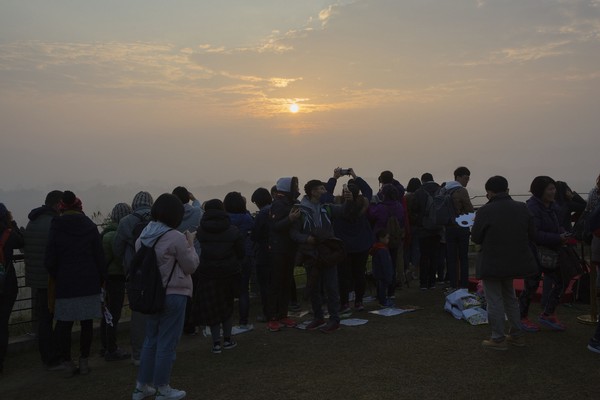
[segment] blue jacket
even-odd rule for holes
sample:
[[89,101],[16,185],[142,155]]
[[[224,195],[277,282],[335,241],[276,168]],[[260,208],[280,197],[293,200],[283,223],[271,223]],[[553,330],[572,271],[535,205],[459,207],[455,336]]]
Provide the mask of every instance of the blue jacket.
[[247,257],[252,256],[254,252],[254,248],[253,243],[251,239],[251,234],[254,229],[255,222],[254,219],[249,212],[239,214],[229,213],[228,214],[232,225],[237,227],[239,231],[244,239],[244,245],[245,253]]

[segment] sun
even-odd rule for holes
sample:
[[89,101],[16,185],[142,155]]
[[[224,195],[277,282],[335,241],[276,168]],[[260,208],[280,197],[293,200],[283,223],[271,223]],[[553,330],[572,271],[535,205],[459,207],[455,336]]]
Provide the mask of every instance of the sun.
[[289,111],[292,113],[296,113],[298,112],[300,108],[298,104],[294,103],[289,106]]

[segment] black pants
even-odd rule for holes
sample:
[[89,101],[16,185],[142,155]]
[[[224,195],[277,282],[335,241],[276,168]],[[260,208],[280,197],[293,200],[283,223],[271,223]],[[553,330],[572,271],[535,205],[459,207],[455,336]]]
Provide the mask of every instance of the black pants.
[[290,299],[290,288],[293,277],[293,273],[295,261],[295,251],[288,253],[272,253],[271,258],[272,270],[268,294],[268,299],[267,318],[271,320],[275,319],[287,318],[288,306]]
[[342,306],[346,305],[349,301],[349,294],[353,289],[355,293],[355,303],[361,303],[365,294],[366,284],[366,263],[369,255],[368,250],[363,252],[348,253],[345,260],[338,267],[338,274],[340,297],[340,302]]
[[419,237],[420,256],[419,267],[419,272],[420,288],[430,288],[435,286],[436,278],[436,272],[438,268],[441,244],[440,243],[440,235],[434,235],[430,236]]
[[[554,313],[559,303],[564,290],[564,285],[561,274],[559,269],[552,271],[545,271],[544,274],[546,278],[552,281],[552,284],[547,294],[542,296],[546,299],[543,307],[543,312],[549,315]],[[524,289],[519,297],[519,301],[521,318],[527,318],[532,295],[535,293],[539,285],[541,274],[531,278],[524,279]]]
[[106,323],[105,317],[101,317],[100,330],[101,342],[102,348],[106,350],[107,353],[114,353],[117,349],[117,330],[124,301],[125,285],[124,277],[111,277],[106,281],[105,288],[106,295],[105,304],[112,316],[112,326]]
[[5,357],[7,352],[9,335],[8,326],[10,317],[17,295],[18,290],[16,277],[14,269],[9,267],[6,275],[5,284],[5,289],[3,294],[0,294],[0,371],[2,370]]
[[60,355],[58,351],[58,346],[56,342],[53,325],[53,314],[50,312],[48,304],[48,288],[38,288],[32,290],[34,317],[37,322],[37,338],[39,351],[42,362],[46,365],[52,365],[57,364],[60,360]]
[[260,296],[262,308],[262,312],[265,317],[267,316],[267,312],[269,295],[269,287],[271,276],[271,263],[265,260],[264,262],[260,262],[256,264],[256,273],[260,292]]
[[[62,358],[65,361],[71,361],[71,340],[74,321],[57,321],[55,330],[57,338],[59,342],[59,347]],[[80,357],[85,358],[89,358],[93,336],[93,319],[80,321],[81,330],[80,339]]]

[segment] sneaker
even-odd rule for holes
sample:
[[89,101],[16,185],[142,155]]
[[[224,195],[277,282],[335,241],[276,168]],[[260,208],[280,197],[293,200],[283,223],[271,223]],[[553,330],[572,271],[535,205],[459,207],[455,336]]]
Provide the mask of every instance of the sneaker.
[[162,386],[157,389],[155,399],[158,400],[178,400],[182,399],[186,396],[186,392],[181,390],[174,389],[168,385]]
[[322,318],[320,319],[316,319],[312,321],[307,325],[306,330],[311,330],[309,331],[315,330],[322,327],[326,324],[325,320]]
[[292,328],[296,326],[298,324],[293,319],[287,317],[279,319],[279,324],[289,328]]
[[106,362],[107,361],[119,361],[129,359],[131,356],[131,354],[119,348],[113,352],[106,352],[104,357]]
[[283,325],[279,322],[275,320],[272,320],[267,323],[267,329],[272,332],[276,332],[281,330],[282,326]]
[[143,385],[139,386],[137,386],[134,390],[132,396],[132,400],[142,400],[156,395],[156,389],[146,384]]
[[522,318],[520,322],[521,322],[521,329],[527,332],[538,332],[540,329],[539,325],[536,324],[532,322],[527,318]]
[[364,311],[365,309],[364,304],[361,302],[356,302],[354,306],[354,309],[357,311]]
[[506,335],[506,340],[507,344],[518,347],[523,347],[526,345],[525,340],[525,335],[523,334],[521,335],[516,337],[512,335]]
[[427,287],[423,286],[421,286],[420,289],[422,291],[426,291],[429,289]]
[[227,350],[235,348],[237,346],[237,342],[236,342],[233,340],[225,340],[222,347],[223,349]]
[[340,325],[341,324],[337,321],[329,321],[326,325],[320,328],[319,330],[324,333],[332,333],[339,329]]
[[214,343],[211,352],[214,354],[221,354],[222,350],[220,343]]
[[567,327],[563,324],[557,319],[556,315],[546,315],[542,313],[539,318],[539,322],[549,327],[554,330],[559,331],[565,331]]
[[263,315],[259,315],[256,317],[256,321],[259,322],[263,323],[268,321],[268,319]]
[[290,303],[288,307],[288,310],[294,312],[296,312],[301,311],[301,307],[300,304],[296,303]]
[[70,378],[78,374],[79,374],[79,370],[72,361],[67,361],[63,363],[64,367],[61,371],[63,371],[63,376],[66,378]]
[[88,362],[88,358],[79,357],[79,368],[78,368],[80,376],[81,375],[86,375],[90,373],[90,370]]
[[390,299],[386,299],[384,302],[379,304],[381,306],[379,307],[386,308],[392,307],[394,306],[394,302]]
[[351,309],[348,303],[344,303],[341,307],[339,313],[342,314],[350,313],[351,311]]
[[587,348],[591,351],[596,353],[600,353],[600,341],[597,340],[593,338],[589,340]]
[[489,340],[484,340],[482,341],[482,345],[484,348],[496,350],[503,351],[507,350],[508,346],[507,345],[507,341],[505,340],[498,341],[491,339],[487,339]]

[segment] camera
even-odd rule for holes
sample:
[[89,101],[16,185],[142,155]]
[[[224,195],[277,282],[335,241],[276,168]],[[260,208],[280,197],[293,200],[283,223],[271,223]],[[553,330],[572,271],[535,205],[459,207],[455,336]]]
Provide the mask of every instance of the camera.
[[351,175],[352,168],[350,168],[342,169],[344,168],[340,169],[340,173],[342,176],[345,175]]

